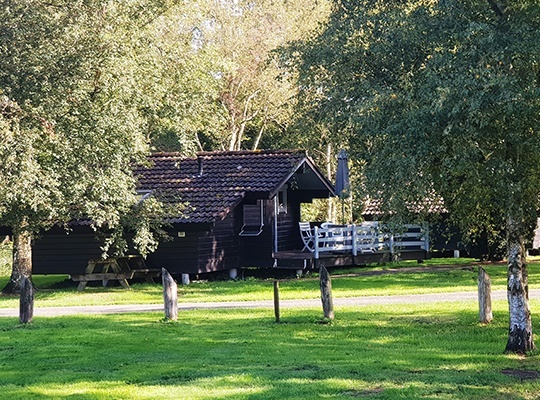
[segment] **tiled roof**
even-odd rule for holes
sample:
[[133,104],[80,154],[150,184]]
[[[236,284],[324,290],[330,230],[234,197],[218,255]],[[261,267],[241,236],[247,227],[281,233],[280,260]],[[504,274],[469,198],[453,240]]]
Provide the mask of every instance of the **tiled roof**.
[[139,190],[152,190],[155,196],[161,200],[170,203],[187,202],[190,206],[179,216],[171,216],[169,222],[212,223],[223,217],[250,192],[268,198],[293,174],[307,157],[305,152],[296,150],[281,150],[279,151],[255,151],[209,152],[198,153],[196,158],[186,158],[177,153],[157,153],[149,157],[150,167],[136,167],[135,174],[139,180]]
[[[432,198],[427,198],[420,204],[409,204],[408,207],[409,212],[414,213],[441,214],[443,214],[448,212],[445,206],[443,198],[434,194]],[[385,214],[382,208],[382,200],[378,199],[368,198],[364,204],[364,209],[362,213],[363,215],[378,216]]]

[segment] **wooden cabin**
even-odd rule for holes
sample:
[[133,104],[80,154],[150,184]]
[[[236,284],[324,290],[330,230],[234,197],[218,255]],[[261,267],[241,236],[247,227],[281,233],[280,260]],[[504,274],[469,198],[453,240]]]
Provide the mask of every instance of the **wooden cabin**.
[[[295,268],[302,267],[302,261],[295,259],[277,259],[273,255],[286,250],[302,249],[303,245],[299,231],[301,203],[311,202],[315,198],[327,198],[334,195],[333,186],[304,151],[284,150],[280,151],[252,151],[202,152],[190,159],[175,153],[159,153],[149,157],[150,166],[136,168],[141,196],[153,196],[172,205],[178,204],[177,212],[165,219],[170,240],[161,242],[156,251],[146,258],[148,268],[165,268],[172,274],[193,274],[246,267],[274,267]],[[73,224],[69,233],[58,227],[43,233],[34,243],[33,268],[35,274],[83,274],[89,260],[101,257],[100,243],[96,239],[89,221],[80,221]]]

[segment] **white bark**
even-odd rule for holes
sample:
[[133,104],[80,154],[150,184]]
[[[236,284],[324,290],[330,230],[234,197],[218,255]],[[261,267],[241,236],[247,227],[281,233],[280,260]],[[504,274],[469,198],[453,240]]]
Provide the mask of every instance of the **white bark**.
[[509,328],[508,341],[506,347],[506,352],[521,353],[525,353],[535,349],[533,338],[531,315],[528,302],[528,280],[523,237],[521,233],[521,225],[518,219],[513,218],[509,218],[507,223],[508,253],[508,299],[510,319],[509,320]]

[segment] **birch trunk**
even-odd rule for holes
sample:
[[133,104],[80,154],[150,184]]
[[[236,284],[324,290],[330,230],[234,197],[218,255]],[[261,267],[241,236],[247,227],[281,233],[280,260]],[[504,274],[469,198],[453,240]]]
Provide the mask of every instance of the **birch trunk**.
[[13,236],[13,263],[11,276],[9,281],[2,290],[2,293],[7,294],[13,294],[20,293],[22,278],[27,277],[31,282],[32,264],[32,249],[31,245],[32,235],[23,229],[14,229]]
[[508,259],[508,279],[507,294],[508,298],[510,319],[509,326],[508,340],[505,351],[512,353],[519,353],[523,354],[535,349],[533,338],[531,316],[528,301],[528,277],[525,254],[524,239],[521,230],[521,225],[518,219],[509,218],[507,223]]

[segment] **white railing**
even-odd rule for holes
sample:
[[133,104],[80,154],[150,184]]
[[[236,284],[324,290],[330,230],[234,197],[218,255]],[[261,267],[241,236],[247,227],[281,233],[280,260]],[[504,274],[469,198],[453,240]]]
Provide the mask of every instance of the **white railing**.
[[350,225],[344,226],[328,224],[324,227],[314,227],[314,255],[315,259],[319,258],[321,253],[330,252],[336,252],[351,253],[354,257],[359,254],[378,253],[389,253],[393,254],[408,250],[420,250],[429,251],[429,237],[427,229],[417,225],[404,225],[403,232],[397,233],[389,233],[385,227],[377,222],[365,222],[358,225]]

